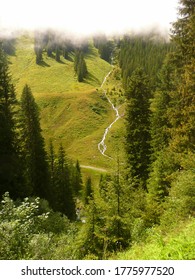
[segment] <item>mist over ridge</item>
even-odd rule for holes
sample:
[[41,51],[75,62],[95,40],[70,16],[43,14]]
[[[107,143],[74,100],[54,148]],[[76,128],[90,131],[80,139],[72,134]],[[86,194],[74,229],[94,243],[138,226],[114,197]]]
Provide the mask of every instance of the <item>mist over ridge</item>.
[[171,22],[175,21],[177,12],[176,8],[178,0],[162,0],[158,1],[152,0],[136,0],[138,1],[127,0],[113,1],[109,0],[105,1],[101,0],[92,3],[88,0],[78,1],[79,0],[70,1],[56,0],[54,5],[51,5],[50,1],[41,0],[43,1],[31,0],[27,1],[21,0],[14,1],[12,0],[8,0],[1,4],[0,19],[0,30],[1,36],[10,36],[19,32],[27,30],[31,32],[36,30],[43,31],[51,29],[52,30],[58,31],[58,33],[65,33],[66,37],[77,38],[81,38],[103,33],[108,36],[120,35],[128,32],[139,33],[145,33],[151,30],[158,30],[159,33],[168,34],[171,26]]

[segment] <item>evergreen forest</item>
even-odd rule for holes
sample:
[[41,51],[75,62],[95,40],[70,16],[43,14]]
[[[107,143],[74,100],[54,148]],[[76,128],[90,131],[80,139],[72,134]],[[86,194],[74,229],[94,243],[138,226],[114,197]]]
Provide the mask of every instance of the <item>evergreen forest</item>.
[[[195,259],[195,16],[195,0],[180,0],[177,19],[172,25],[169,40],[154,31],[143,34],[128,33],[121,36],[108,37],[103,34],[75,42],[67,36],[51,30],[10,38],[0,37],[0,249],[0,260],[36,259],[47,260],[73,260],[140,259],[189,260]],[[112,121],[104,143],[105,153],[98,150],[98,145],[106,128]],[[117,122],[113,122],[114,114],[113,109],[118,112]],[[23,46],[28,41],[33,47],[29,50]]]

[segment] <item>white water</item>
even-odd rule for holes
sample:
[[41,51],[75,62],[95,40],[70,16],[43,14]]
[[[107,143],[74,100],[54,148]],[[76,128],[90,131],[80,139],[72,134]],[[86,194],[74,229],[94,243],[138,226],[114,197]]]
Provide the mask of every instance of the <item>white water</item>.
[[111,104],[112,108],[115,112],[116,117],[114,121],[106,128],[102,138],[101,142],[99,142],[98,147],[98,149],[102,155],[111,159],[113,158],[105,154],[107,147],[105,143],[105,140],[108,133],[112,126],[120,117],[118,109],[116,108],[109,98],[106,93],[106,90],[103,89],[103,86],[106,81],[106,80],[112,71],[110,71],[105,77],[101,85],[101,89],[102,88],[107,99],[110,104]]

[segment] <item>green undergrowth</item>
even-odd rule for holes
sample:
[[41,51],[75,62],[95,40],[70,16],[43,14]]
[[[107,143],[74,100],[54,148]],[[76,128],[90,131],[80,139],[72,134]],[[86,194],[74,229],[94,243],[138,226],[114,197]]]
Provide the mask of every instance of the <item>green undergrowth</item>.
[[142,242],[134,243],[130,249],[124,252],[120,253],[113,258],[124,260],[131,260],[135,259],[146,260],[161,260],[159,259],[166,260],[190,260],[195,259],[195,218],[190,218],[184,222],[184,221],[177,224],[170,232],[167,227],[167,232],[162,232],[160,227],[155,228],[148,231],[147,234],[148,237]]

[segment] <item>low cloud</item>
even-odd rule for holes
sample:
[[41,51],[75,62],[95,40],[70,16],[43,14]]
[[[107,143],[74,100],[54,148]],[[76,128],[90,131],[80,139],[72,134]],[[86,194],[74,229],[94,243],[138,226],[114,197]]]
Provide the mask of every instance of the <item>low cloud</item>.
[[60,0],[51,1],[45,0],[8,0],[1,2],[0,19],[0,27],[1,33],[11,34],[14,30],[43,30],[48,28],[75,35],[79,37],[89,35],[96,33],[115,34],[120,34],[129,31],[137,32],[150,30],[155,28],[162,32],[168,32],[171,26],[170,23],[176,20],[177,6],[177,0],[118,0],[113,1],[109,0],[100,0],[96,1],[84,0],[70,0],[72,1]]

